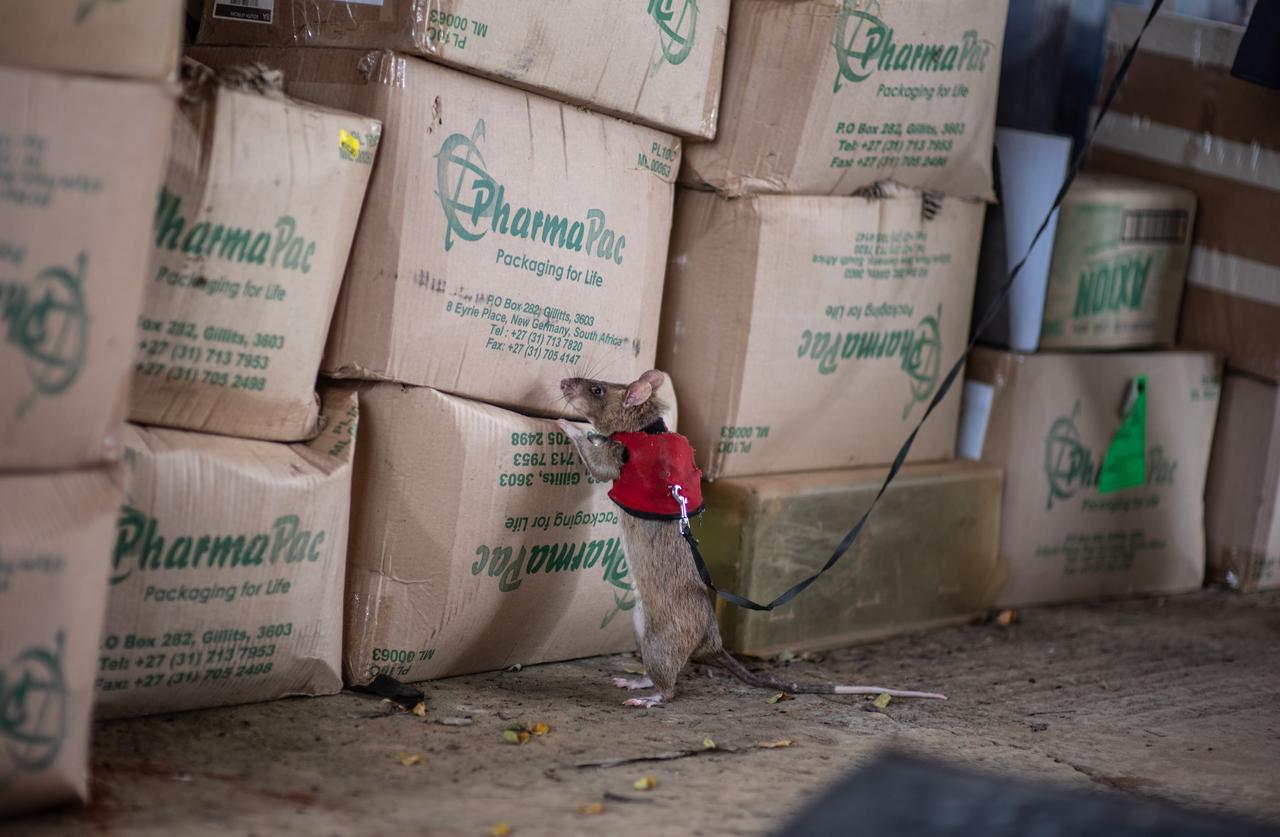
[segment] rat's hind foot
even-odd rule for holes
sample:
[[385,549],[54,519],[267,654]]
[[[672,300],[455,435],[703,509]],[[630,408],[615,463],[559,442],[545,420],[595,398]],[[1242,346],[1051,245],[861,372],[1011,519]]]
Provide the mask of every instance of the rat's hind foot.
[[664,700],[661,694],[655,694],[645,697],[630,699],[624,702],[624,706],[643,708],[647,709],[662,704]]
[[612,682],[615,687],[633,691],[641,689],[652,688],[654,684],[650,678],[637,678],[613,677]]

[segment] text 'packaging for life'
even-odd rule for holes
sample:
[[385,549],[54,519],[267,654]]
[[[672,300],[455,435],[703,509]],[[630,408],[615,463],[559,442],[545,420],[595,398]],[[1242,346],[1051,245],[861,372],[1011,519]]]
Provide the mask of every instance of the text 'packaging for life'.
[[207,0],[199,36],[200,44],[387,48],[418,55],[503,82],[696,139],[715,136],[730,0],[647,0],[619,3],[590,0],[542,0],[536,3],[505,0],[450,0],[446,3],[425,3],[420,0],[259,0],[250,3],[222,0]]
[[963,198],[993,199],[991,156],[1007,3],[1003,0],[892,0],[738,0],[733,7],[716,141],[688,146],[680,183],[710,188],[731,196],[753,193],[781,193],[847,195],[882,179]]
[[325,393],[321,434],[308,443],[291,445],[132,425],[125,428],[127,493],[119,513],[111,565],[110,598],[97,684],[98,715],[113,718],[268,700],[287,696],[329,694],[339,691],[343,595],[357,405],[351,393]]
[[44,469],[83,466],[119,457],[119,430],[125,416],[128,380],[141,295],[150,254],[149,240],[156,198],[162,179],[174,108],[173,97],[157,84],[84,78],[0,67],[0,469]]
[[59,803],[87,799],[89,791],[89,756],[94,679],[99,667],[99,645],[107,599],[109,561],[114,525],[124,490],[119,465],[55,473],[0,475],[0,713],[0,816],[30,811]]
[[980,349],[970,356],[959,454],[1003,467],[1006,473],[1000,550],[1011,568],[997,605],[1016,606],[1127,595],[1187,592],[1201,587],[1205,572],[1204,488],[1219,399],[1220,362],[1208,353],[1016,354]]
[[314,386],[382,128],[377,120],[286,99],[277,89],[280,80],[253,68],[231,68],[219,80],[206,68],[190,61],[184,68],[185,94],[173,130],[168,172],[155,213],[154,256],[144,292],[128,417],[142,423],[277,441],[299,441],[315,434],[319,405]]
[[[884,496],[855,545],[838,566],[809,587],[800,600],[766,613],[725,606],[718,611],[726,648],[738,652],[766,657],[784,651],[818,650],[969,621],[987,612],[1002,578],[998,555],[1002,477],[999,467],[965,462],[906,465]],[[819,570],[874,498],[884,480],[884,468],[861,469],[726,479],[708,486],[705,495],[708,511],[694,528],[715,584],[764,603]]]
[[565,415],[556,385],[559,379],[586,367],[611,380],[634,380],[653,363],[680,142],[670,135],[591,113],[418,59],[387,52],[332,49],[266,49],[200,48],[192,56],[219,66],[257,61],[284,72],[286,93],[372,116],[383,122],[383,136],[322,368],[331,377],[394,381],[421,385],[536,413]]
[[1084,174],[1075,179],[1059,210],[1039,347],[1046,350],[1111,349],[1130,347],[1169,347],[1174,342],[1195,217],[1196,197],[1187,190],[1165,184],[1116,176]]
[[1245,592],[1280,587],[1280,386],[1244,375],[1229,374],[1224,377],[1221,406],[1213,446],[1205,497],[1209,571],[1210,579]]
[[[710,193],[680,190],[660,339],[660,367],[669,371],[683,406],[683,427],[707,479],[889,463],[934,395],[947,366],[967,342],[984,205],[954,199],[926,200],[915,190],[892,189],[883,198],[770,196],[726,200]],[[959,395],[944,400],[916,439],[912,460],[948,459],[954,450]]]
[[609,487],[588,478],[567,435],[554,423],[423,388],[379,383],[361,385],[361,449],[357,458],[347,598],[344,676],[351,682],[364,682],[379,672],[410,681],[616,652],[635,646],[632,620],[636,597],[628,566],[619,509],[606,496]]
[[182,0],[5,0],[3,9],[4,21],[0,28],[0,63],[68,73],[131,77],[156,81],[168,80],[177,73],[186,10]]

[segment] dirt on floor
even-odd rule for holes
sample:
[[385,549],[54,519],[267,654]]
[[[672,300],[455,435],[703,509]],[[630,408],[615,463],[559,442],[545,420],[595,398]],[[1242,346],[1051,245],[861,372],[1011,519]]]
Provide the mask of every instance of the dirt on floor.
[[[763,834],[777,828],[814,793],[889,746],[999,773],[1172,800],[1192,807],[1280,821],[1280,593],[1246,596],[1206,593],[1191,596],[1022,611],[1014,625],[993,622],[863,646],[765,667],[787,678],[940,689],[950,701],[893,701],[881,712],[863,698],[806,696],[770,704],[771,695],[699,669],[687,672],[675,703],[650,710],[626,709],[609,679],[640,663],[626,655],[426,683],[427,717],[387,712],[377,699],[347,694],[99,724],[95,737],[93,801],[88,807],[0,825],[0,833],[48,834],[485,834],[505,822],[514,835],[589,834]],[[504,740],[503,730],[517,722],[548,725],[548,731],[516,746]],[[649,790],[635,787],[647,775],[656,783]]]

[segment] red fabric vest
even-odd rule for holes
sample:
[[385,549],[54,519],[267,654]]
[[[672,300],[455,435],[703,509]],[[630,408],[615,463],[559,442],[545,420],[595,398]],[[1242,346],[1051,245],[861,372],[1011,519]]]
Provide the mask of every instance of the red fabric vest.
[[691,516],[702,512],[701,472],[694,462],[694,451],[686,438],[676,433],[625,432],[612,434],[611,440],[622,444],[628,452],[628,458],[607,496],[625,511],[640,518],[671,520],[680,518],[680,507],[670,491],[673,485],[682,485],[682,493],[687,499],[687,513]]

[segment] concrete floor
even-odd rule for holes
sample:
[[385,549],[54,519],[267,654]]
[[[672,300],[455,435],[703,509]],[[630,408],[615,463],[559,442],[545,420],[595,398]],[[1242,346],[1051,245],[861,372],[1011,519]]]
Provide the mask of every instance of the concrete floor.
[[[625,709],[607,678],[637,664],[629,657],[599,658],[427,684],[427,718],[383,714],[376,700],[348,694],[102,724],[96,734],[94,800],[88,808],[0,824],[0,832],[20,834],[485,834],[502,821],[516,834],[765,834],[823,786],[890,745],[989,770],[1113,792],[1138,794],[1280,822],[1280,595],[1203,595],[1024,611],[1014,626],[976,625],[829,653],[819,660],[769,666],[789,677],[939,688],[951,696],[947,703],[895,701],[878,713],[862,698],[806,697],[770,705],[769,694],[699,672],[689,673],[676,703],[649,711]],[[518,747],[504,742],[501,731],[513,721],[548,724],[551,730]],[[612,766],[586,766],[611,759],[680,753],[695,755]],[[652,790],[636,790],[632,784],[647,773],[657,780]],[[445,726],[441,719],[471,717],[470,726]],[[424,756],[420,764],[401,764],[400,753]],[[791,747],[758,747],[776,739],[792,739]],[[698,753],[708,737],[721,749]],[[603,801],[600,814],[577,810]]]

